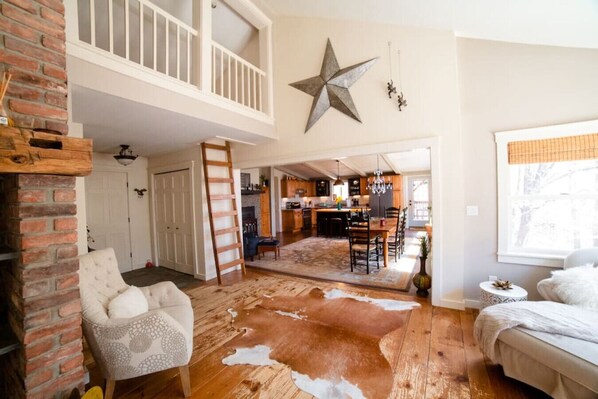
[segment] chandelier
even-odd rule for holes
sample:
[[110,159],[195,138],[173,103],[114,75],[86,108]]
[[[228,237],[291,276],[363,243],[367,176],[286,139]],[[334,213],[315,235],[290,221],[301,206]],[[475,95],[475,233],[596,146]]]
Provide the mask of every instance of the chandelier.
[[377,167],[374,173],[373,181],[370,182],[368,178],[368,183],[367,188],[371,193],[379,196],[383,194],[388,190],[392,190],[392,183],[389,181],[387,184],[384,180],[382,176],[382,172],[379,167],[379,157],[377,154]]

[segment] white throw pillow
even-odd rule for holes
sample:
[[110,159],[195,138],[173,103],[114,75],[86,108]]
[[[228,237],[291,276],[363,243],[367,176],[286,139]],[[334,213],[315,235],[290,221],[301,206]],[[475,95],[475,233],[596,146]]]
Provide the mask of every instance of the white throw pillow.
[[553,272],[552,283],[553,290],[564,303],[598,311],[598,269],[591,264]]
[[110,301],[108,308],[108,314],[111,319],[124,318],[131,318],[144,313],[148,311],[148,303],[140,288],[131,285],[130,287]]

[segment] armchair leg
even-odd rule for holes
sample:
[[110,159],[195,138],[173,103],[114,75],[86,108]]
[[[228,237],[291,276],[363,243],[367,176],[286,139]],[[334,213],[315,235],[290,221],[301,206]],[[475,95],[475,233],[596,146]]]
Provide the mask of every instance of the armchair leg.
[[186,398],[191,396],[190,382],[190,378],[188,365],[184,366],[179,367],[181,382],[184,394]]
[[115,380],[109,379],[106,380],[105,393],[104,398],[107,399],[112,399],[114,392],[115,384]]

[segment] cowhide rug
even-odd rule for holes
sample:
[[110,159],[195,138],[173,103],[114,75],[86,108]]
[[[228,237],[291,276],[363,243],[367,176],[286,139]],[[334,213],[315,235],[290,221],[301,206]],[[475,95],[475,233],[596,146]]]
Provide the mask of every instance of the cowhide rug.
[[406,326],[412,308],[420,306],[414,302],[373,299],[349,294],[337,289],[327,292],[315,287],[305,296],[264,297],[259,305],[246,309],[241,308],[229,309],[233,319],[233,326],[239,330],[245,330],[244,334],[232,340],[229,344],[236,352],[222,360],[225,365],[248,364],[261,366],[282,363],[291,367],[293,381],[302,390],[320,398],[387,398],[391,390],[393,381],[393,372],[379,345],[382,338],[393,331]]

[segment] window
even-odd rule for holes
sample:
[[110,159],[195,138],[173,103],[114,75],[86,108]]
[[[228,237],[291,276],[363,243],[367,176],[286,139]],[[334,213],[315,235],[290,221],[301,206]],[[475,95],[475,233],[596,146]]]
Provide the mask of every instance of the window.
[[333,186],[333,196],[335,196],[335,198],[340,196],[343,200],[346,200],[348,195],[348,182],[345,182],[343,185]]
[[499,214],[498,255],[499,262],[552,266],[561,266],[563,257],[574,249],[598,245],[598,121],[579,123],[516,131],[496,133],[497,153]]

